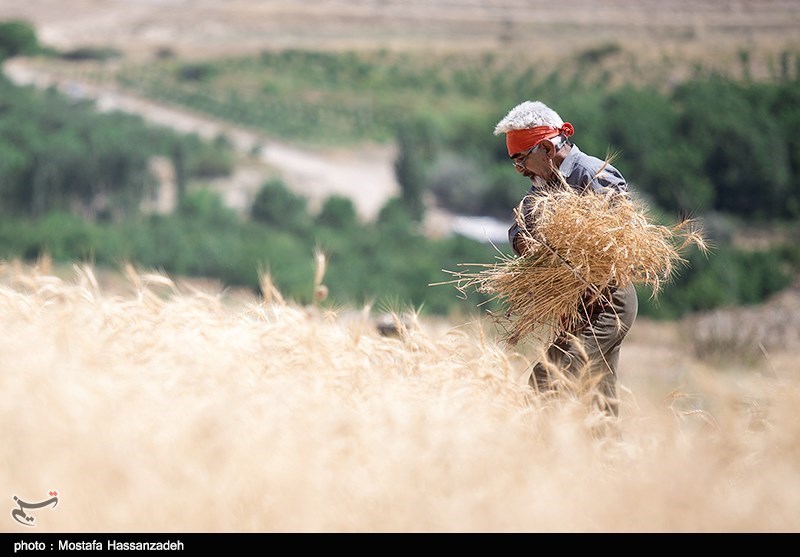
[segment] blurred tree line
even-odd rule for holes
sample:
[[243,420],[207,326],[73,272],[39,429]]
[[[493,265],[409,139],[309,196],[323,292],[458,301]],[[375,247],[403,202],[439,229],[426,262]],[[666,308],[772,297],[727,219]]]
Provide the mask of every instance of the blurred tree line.
[[148,126],[138,117],[120,113],[98,114],[90,102],[67,97],[54,90],[42,91],[13,85],[4,76],[0,78],[0,211],[5,215],[41,216],[53,211],[68,211],[94,218],[118,220],[138,212],[140,203],[149,195],[153,195],[156,184],[148,166],[150,159],[158,155],[171,158],[180,187],[187,179],[230,174],[233,163],[232,150],[221,142],[208,143],[193,135],[186,136]]
[[175,275],[218,278],[227,286],[244,286],[259,292],[261,273],[267,273],[283,295],[302,304],[314,303],[314,253],[317,248],[327,255],[328,263],[324,283],[330,291],[329,307],[359,307],[367,304],[388,311],[418,310],[425,314],[472,313],[476,304],[487,300],[479,295],[466,308],[451,285],[428,286],[452,278],[441,269],[457,270],[460,263],[489,260],[494,255],[487,245],[457,235],[435,241],[424,236],[397,199],[387,204],[374,222],[360,223],[350,198],[331,196],[316,215],[308,210],[305,198],[290,192],[282,181],[275,179],[265,183],[247,219],[224,205],[219,195],[205,188],[189,191],[177,211],[168,215],[140,215],[115,223],[89,220],[71,213],[53,211],[37,218],[5,217],[0,221],[0,259],[22,258],[33,261],[46,254],[56,261],[87,261],[117,269],[125,262]]

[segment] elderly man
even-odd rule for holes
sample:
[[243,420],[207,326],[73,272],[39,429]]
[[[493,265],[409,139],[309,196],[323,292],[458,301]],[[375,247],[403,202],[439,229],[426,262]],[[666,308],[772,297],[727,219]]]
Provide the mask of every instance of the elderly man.
[[[531,180],[530,194],[553,188],[563,188],[565,183],[584,195],[610,188],[627,193],[627,183],[619,171],[607,162],[581,152],[571,140],[575,128],[569,123],[565,123],[555,111],[541,102],[526,101],[513,108],[496,126],[494,135],[505,134],[508,153],[517,171]],[[635,320],[638,310],[638,300],[634,285],[621,288],[611,288],[598,300],[586,307],[585,317],[576,329],[556,338],[547,351],[546,362],[539,362],[534,367],[530,380],[531,387],[539,391],[552,390],[553,369],[576,376],[586,369],[598,383],[598,404],[607,413],[618,417],[619,411],[616,388],[620,346]],[[516,222],[509,228],[509,241],[516,255],[525,255],[519,226]]]

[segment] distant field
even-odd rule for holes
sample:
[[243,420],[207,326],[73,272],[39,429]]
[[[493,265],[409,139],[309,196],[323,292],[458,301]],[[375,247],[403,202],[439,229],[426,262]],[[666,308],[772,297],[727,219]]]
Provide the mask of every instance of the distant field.
[[133,57],[148,58],[167,47],[183,58],[203,58],[286,48],[327,49],[417,49],[429,52],[440,50],[495,50],[515,59],[534,58],[545,64],[557,63],[561,58],[603,43],[616,42],[635,55],[644,67],[670,58],[676,61],[733,64],[740,49],[753,50],[762,61],[758,71],[768,73],[768,58],[787,48],[796,50],[800,44],[800,3],[790,0],[755,0],[730,2],[725,0],[633,0],[550,2],[539,0],[353,0],[312,0],[304,2],[243,0],[158,0],[121,2],[110,0],[5,0],[0,7],[0,18],[23,17],[37,23],[43,41],[59,48],[99,45],[113,46]]

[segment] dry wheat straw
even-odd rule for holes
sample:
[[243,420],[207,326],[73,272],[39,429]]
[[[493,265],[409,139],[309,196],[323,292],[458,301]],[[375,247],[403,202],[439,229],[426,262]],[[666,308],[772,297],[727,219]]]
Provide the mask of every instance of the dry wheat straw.
[[492,295],[491,300],[499,300],[506,310],[501,319],[508,320],[507,341],[513,345],[527,335],[552,337],[574,328],[586,314],[587,305],[604,298],[609,287],[634,284],[650,287],[655,298],[673,277],[679,265],[687,263],[681,254],[690,244],[706,251],[706,245],[694,220],[686,219],[670,227],[652,223],[645,204],[619,192],[583,194],[568,187],[555,190],[528,195],[515,210],[515,218],[521,229],[524,256],[518,257],[501,254],[493,264],[465,264],[473,270],[448,272],[457,278],[444,284],[453,284],[464,295],[471,289]]
[[345,312],[332,320],[315,305],[300,306],[267,287],[262,298],[239,300],[220,288],[187,291],[182,280],[129,269],[127,282],[82,267],[59,276],[0,261],[0,387],[3,393],[0,489],[10,502],[1,531],[22,532],[10,514],[12,494],[35,502],[53,488],[59,492],[58,508],[36,509],[36,532],[267,532],[796,531],[800,514],[800,477],[796,474],[800,429],[797,354],[786,351],[785,379],[715,372],[696,363],[659,323],[657,347],[633,337],[627,346],[628,369],[646,368],[647,373],[628,373],[626,381],[639,381],[636,399],[627,394],[621,426],[625,439],[592,435],[601,418],[581,397],[536,398],[526,386],[529,359],[498,344],[478,326],[445,327],[434,334],[426,317],[394,338],[381,336],[370,323]]

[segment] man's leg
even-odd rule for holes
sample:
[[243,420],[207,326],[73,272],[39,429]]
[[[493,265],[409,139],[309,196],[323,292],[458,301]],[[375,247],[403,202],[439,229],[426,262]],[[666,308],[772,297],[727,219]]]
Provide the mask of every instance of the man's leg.
[[529,386],[538,392],[546,392],[554,390],[554,385],[558,378],[558,374],[562,373],[569,367],[569,363],[572,359],[570,352],[572,348],[570,340],[568,337],[562,335],[551,344],[545,354],[544,359],[536,364],[529,379]]
[[595,316],[590,325],[584,328],[579,337],[584,351],[578,351],[576,364],[581,366],[588,365],[588,370],[594,380],[598,380],[598,390],[602,396],[599,405],[614,415],[618,415],[617,391],[616,387],[620,346],[633,325],[638,313],[638,299],[634,285],[612,291],[610,304]]
[[634,322],[638,311],[638,300],[634,285],[615,290],[611,296],[611,304],[594,316],[590,325],[583,328],[575,337],[563,336],[556,340],[547,351],[545,362],[540,362],[535,366],[529,382],[530,386],[540,392],[553,390],[553,380],[559,371],[568,373],[577,378],[588,371],[591,378],[598,382],[598,389],[602,396],[598,403],[601,408],[614,415],[618,415],[618,406],[616,392],[617,371],[621,344]]

